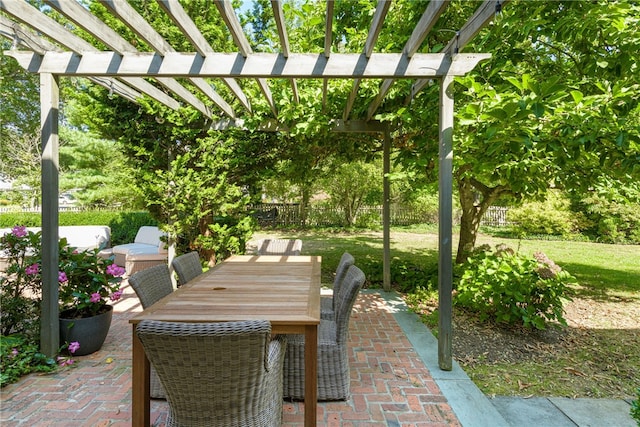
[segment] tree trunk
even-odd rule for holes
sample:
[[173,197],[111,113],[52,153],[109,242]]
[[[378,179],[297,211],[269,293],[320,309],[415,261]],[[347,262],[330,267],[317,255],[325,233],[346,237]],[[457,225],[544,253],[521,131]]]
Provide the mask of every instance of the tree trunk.
[[305,228],[308,215],[308,208],[311,195],[311,185],[306,183],[302,185],[301,198],[301,202],[299,208],[299,214],[302,226]]
[[469,255],[474,249],[480,224],[484,214],[491,205],[503,195],[508,193],[508,189],[503,186],[489,187],[472,178],[465,177],[458,180],[459,195],[462,212],[458,248],[456,258],[458,264],[465,262]]
[[[207,237],[211,237],[211,231],[209,228],[209,224],[211,224],[213,220],[213,215],[207,215],[207,216],[200,218],[198,226],[201,235]],[[200,248],[199,251],[200,255],[203,259],[207,260],[207,266],[211,267],[215,266],[216,262],[216,257],[214,249],[208,249]]]
[[478,215],[480,209],[475,203],[475,196],[473,186],[465,179],[459,180],[459,195],[462,212],[460,223],[459,239],[456,259],[456,263],[460,264],[464,262],[475,246],[479,224],[482,217]]

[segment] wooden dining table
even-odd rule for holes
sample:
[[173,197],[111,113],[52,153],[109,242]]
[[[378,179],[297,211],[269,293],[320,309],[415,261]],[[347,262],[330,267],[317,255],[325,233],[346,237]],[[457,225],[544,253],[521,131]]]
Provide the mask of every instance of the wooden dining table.
[[305,388],[304,411],[305,426],[316,426],[317,392],[317,337],[320,320],[320,292],[321,256],[265,256],[244,255],[230,257],[129,320],[133,327],[132,382],[132,426],[150,426],[150,365],[141,343],[136,334],[136,325],[143,320],[152,320],[182,322],[218,322],[260,319],[270,320],[273,334],[305,334]]

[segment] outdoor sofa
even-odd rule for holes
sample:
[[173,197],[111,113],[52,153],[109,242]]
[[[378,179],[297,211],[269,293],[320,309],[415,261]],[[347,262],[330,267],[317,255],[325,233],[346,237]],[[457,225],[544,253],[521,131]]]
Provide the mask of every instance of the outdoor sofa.
[[133,243],[117,245],[112,248],[112,251],[115,256],[115,263],[120,266],[125,268],[128,275],[152,266],[168,262],[168,252],[165,239],[167,234],[161,231],[157,226],[143,226],[139,228]]

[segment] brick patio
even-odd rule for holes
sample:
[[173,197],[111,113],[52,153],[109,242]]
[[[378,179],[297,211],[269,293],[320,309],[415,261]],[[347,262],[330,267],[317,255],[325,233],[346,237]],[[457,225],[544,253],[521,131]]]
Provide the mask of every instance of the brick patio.
[[[320,426],[461,426],[459,421],[436,383],[398,324],[384,299],[376,293],[362,291],[355,305],[350,325],[351,398],[344,402],[319,402],[317,419]],[[130,414],[131,390],[131,326],[127,320],[142,309],[130,286],[125,286],[124,298],[115,304],[113,323],[103,348],[94,354],[77,358],[74,366],[52,374],[27,376],[17,383],[5,387],[1,392],[0,424],[4,427],[25,426],[129,426],[131,422]],[[283,409],[283,426],[303,426],[303,403],[285,401]],[[152,400],[151,417],[154,426],[165,426],[167,403],[161,400]]]

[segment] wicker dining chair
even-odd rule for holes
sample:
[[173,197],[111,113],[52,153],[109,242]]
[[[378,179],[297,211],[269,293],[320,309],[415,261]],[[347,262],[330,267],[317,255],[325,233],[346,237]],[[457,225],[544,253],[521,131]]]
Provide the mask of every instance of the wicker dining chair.
[[321,297],[321,318],[330,320],[334,320],[335,307],[340,288],[344,280],[348,268],[356,262],[353,256],[347,252],[344,252],[339,262],[335,275],[333,286],[333,296],[325,296]]
[[300,255],[302,248],[302,241],[299,239],[260,239],[257,245],[257,255]]
[[[350,379],[347,346],[350,315],[357,296],[365,281],[365,276],[361,269],[354,265],[348,268],[344,281],[340,289],[335,312],[335,320],[321,319],[318,331],[317,363],[318,367],[317,382],[318,400],[346,400],[350,394]],[[284,365],[284,397],[293,400],[304,400],[304,375],[305,371],[304,362],[304,335],[288,335],[287,350]]]
[[271,336],[271,327],[269,321],[261,320],[209,323],[170,322],[143,320],[137,325],[137,334],[151,363],[155,368],[166,391],[169,410],[166,426],[266,426],[281,427],[283,398],[283,362],[286,345],[286,337],[282,335]]
[[202,265],[197,251],[193,251],[176,257],[172,261],[172,266],[178,276],[178,286],[182,286],[203,273]]
[[[147,308],[156,302],[174,291],[169,270],[166,264],[151,267],[137,272],[128,278],[128,282],[134,290],[140,301],[143,308]],[[166,394],[155,371],[152,366],[150,377],[150,394],[151,398],[166,399]]]

